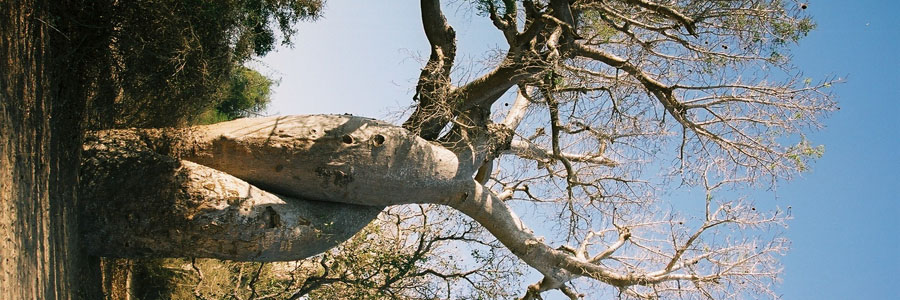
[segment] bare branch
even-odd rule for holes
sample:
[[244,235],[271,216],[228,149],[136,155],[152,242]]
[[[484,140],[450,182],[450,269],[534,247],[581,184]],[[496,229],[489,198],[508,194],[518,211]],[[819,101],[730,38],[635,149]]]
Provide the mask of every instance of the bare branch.
[[418,132],[424,139],[435,140],[443,127],[449,113],[447,109],[448,93],[452,88],[450,78],[450,74],[456,54],[455,32],[442,13],[439,0],[421,0],[422,21],[425,32],[431,46],[431,53],[428,61],[420,74],[414,99],[420,102],[415,111],[404,123],[404,128],[414,132]]
[[688,32],[690,34],[695,36],[697,35],[695,21],[677,10],[669,6],[643,0],[626,0],[627,3],[633,4],[655,12],[667,17],[669,17],[682,24]]
[[507,128],[514,131],[518,128],[525,116],[532,101],[529,99],[527,87],[523,85],[518,88],[517,96],[512,106],[505,117],[503,123]]

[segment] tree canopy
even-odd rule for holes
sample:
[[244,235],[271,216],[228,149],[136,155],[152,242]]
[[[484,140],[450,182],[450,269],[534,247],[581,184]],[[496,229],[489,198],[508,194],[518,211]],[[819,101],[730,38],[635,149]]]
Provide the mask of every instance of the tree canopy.
[[[278,42],[289,44],[297,21],[314,19],[320,15],[323,3],[316,0],[241,0],[237,1],[126,1],[91,2],[84,7],[76,25],[72,29],[75,36],[84,33],[92,38],[81,46],[84,58],[95,64],[91,77],[96,81],[91,88],[94,92],[88,111],[89,128],[97,129],[108,128],[181,126],[189,124],[198,114],[218,105],[246,105],[229,109],[243,110],[258,104],[237,104],[234,97],[238,87],[249,83],[255,87],[262,80],[241,66],[252,57],[267,54]],[[244,115],[236,110],[226,113],[231,118]],[[221,104],[222,94],[226,94],[228,104]]]
[[[806,140],[804,132],[818,128],[821,117],[836,108],[828,90],[833,80],[815,81],[804,77],[790,65],[789,47],[815,27],[804,11],[807,5],[786,1],[638,1],[474,1],[474,7],[502,33],[508,43],[496,58],[494,67],[474,80],[456,85],[453,79],[456,51],[455,32],[444,16],[439,1],[421,1],[422,16],[432,53],[417,82],[415,110],[403,126],[429,140],[484,149],[484,164],[475,178],[482,179],[496,200],[515,208],[553,211],[548,220],[561,230],[547,241],[546,257],[529,257],[530,236],[519,242],[504,241],[510,229],[481,220],[470,211],[461,210],[482,223],[517,255],[545,275],[545,279],[529,288],[526,299],[553,288],[574,296],[568,282],[577,277],[589,277],[615,288],[620,296],[639,298],[674,297],[691,293],[710,298],[739,297],[745,293],[777,296],[771,289],[779,274],[778,257],[787,250],[787,241],[770,231],[784,224],[790,213],[777,209],[765,212],[725,189],[788,178],[807,169],[807,161],[820,157],[825,149]],[[664,192],[674,182],[706,190],[706,197],[696,202],[706,212],[698,215],[672,210]],[[498,107],[497,100],[512,90],[519,94],[511,107]],[[492,137],[478,140],[479,133]]]
[[210,107],[195,118],[192,123],[209,124],[245,117],[252,117],[261,115],[270,101],[271,89],[275,82],[256,71],[246,67],[238,67],[231,75],[229,79],[220,90],[220,91],[212,96],[217,100],[214,107]]

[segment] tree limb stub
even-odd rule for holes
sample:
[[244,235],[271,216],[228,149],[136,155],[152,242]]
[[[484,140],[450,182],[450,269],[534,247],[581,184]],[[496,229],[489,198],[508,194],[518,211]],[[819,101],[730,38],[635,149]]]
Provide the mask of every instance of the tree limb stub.
[[452,89],[450,75],[456,55],[456,45],[455,32],[446,19],[441,9],[439,0],[421,0],[422,23],[428,40],[431,46],[431,52],[428,61],[420,74],[414,99],[420,101],[416,110],[404,124],[404,127],[411,131],[414,131],[427,140],[436,140],[447,119],[447,99],[446,94]]

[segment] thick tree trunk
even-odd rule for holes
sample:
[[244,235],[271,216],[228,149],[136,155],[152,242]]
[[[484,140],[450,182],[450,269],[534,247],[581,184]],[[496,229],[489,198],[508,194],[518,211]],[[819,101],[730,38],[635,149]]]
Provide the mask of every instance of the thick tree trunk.
[[93,134],[86,139],[81,174],[82,207],[83,211],[82,234],[87,248],[92,254],[109,257],[203,257],[247,261],[276,261],[299,260],[322,252],[349,238],[376,217],[384,207],[322,202],[279,196],[259,189],[242,180],[214,169],[154,152],[138,137],[123,131],[108,131]]
[[134,145],[143,145],[153,152],[166,156],[176,157],[215,169],[246,181],[264,190],[289,197],[372,206],[381,206],[411,203],[422,203],[422,199],[442,199],[448,195],[461,193],[460,187],[467,187],[482,161],[464,146],[456,153],[436,143],[424,140],[399,127],[371,119],[361,117],[328,115],[311,115],[242,119],[179,131],[155,129],[103,131],[96,135],[115,143],[130,143]]
[[0,92],[0,299],[94,299],[99,293],[99,273],[93,260],[83,255],[78,244],[76,205],[76,193],[79,149],[81,144],[80,125],[84,100],[76,74],[72,74],[72,62],[61,63],[64,46],[68,41],[45,23],[55,19],[48,14],[49,4],[42,1],[3,1],[0,5]]
[[180,131],[155,129],[137,130],[114,130],[91,133],[85,140],[81,187],[84,220],[82,232],[90,252],[97,255],[116,257],[205,257],[252,261],[297,260],[325,251],[350,237],[373,219],[388,204],[419,203],[439,203],[464,194],[478,165],[471,154],[458,155],[440,145],[421,139],[401,128],[366,118],[347,116],[317,115],[244,119]]
[[247,181],[269,191],[302,198],[363,205],[382,206],[409,203],[421,203],[421,199],[439,199],[459,192],[460,183],[469,182],[480,164],[470,152],[455,153],[442,145],[424,140],[397,126],[362,117],[330,115],[310,115],[244,119],[196,128],[192,142],[181,154],[183,158],[227,173]]

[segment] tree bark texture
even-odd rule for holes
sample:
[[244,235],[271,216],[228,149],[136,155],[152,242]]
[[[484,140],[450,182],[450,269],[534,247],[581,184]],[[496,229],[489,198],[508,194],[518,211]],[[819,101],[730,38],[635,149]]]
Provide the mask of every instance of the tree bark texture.
[[77,227],[76,200],[77,174],[81,141],[80,127],[85,98],[78,84],[77,63],[66,61],[68,39],[47,25],[48,20],[53,20],[50,12],[51,4],[40,1],[4,1],[0,6],[0,86],[0,246],[0,299],[92,299],[99,294],[99,273],[94,266],[95,261],[81,252]]
[[272,192],[296,197],[371,206],[382,206],[409,203],[421,203],[421,199],[439,199],[458,191],[459,183],[469,182],[480,164],[473,151],[460,151],[456,153],[441,145],[427,141],[397,126],[363,117],[328,115],[310,115],[244,119],[196,128],[189,145],[180,145],[182,158],[225,172]]
[[83,216],[82,231],[87,250],[93,254],[108,257],[203,257],[247,261],[282,261],[302,259],[322,252],[349,238],[376,217],[383,207],[322,202],[272,194],[224,172],[156,152],[147,144],[148,139],[127,131],[106,131],[92,134],[86,138],[81,174],[81,192],[83,196]]

